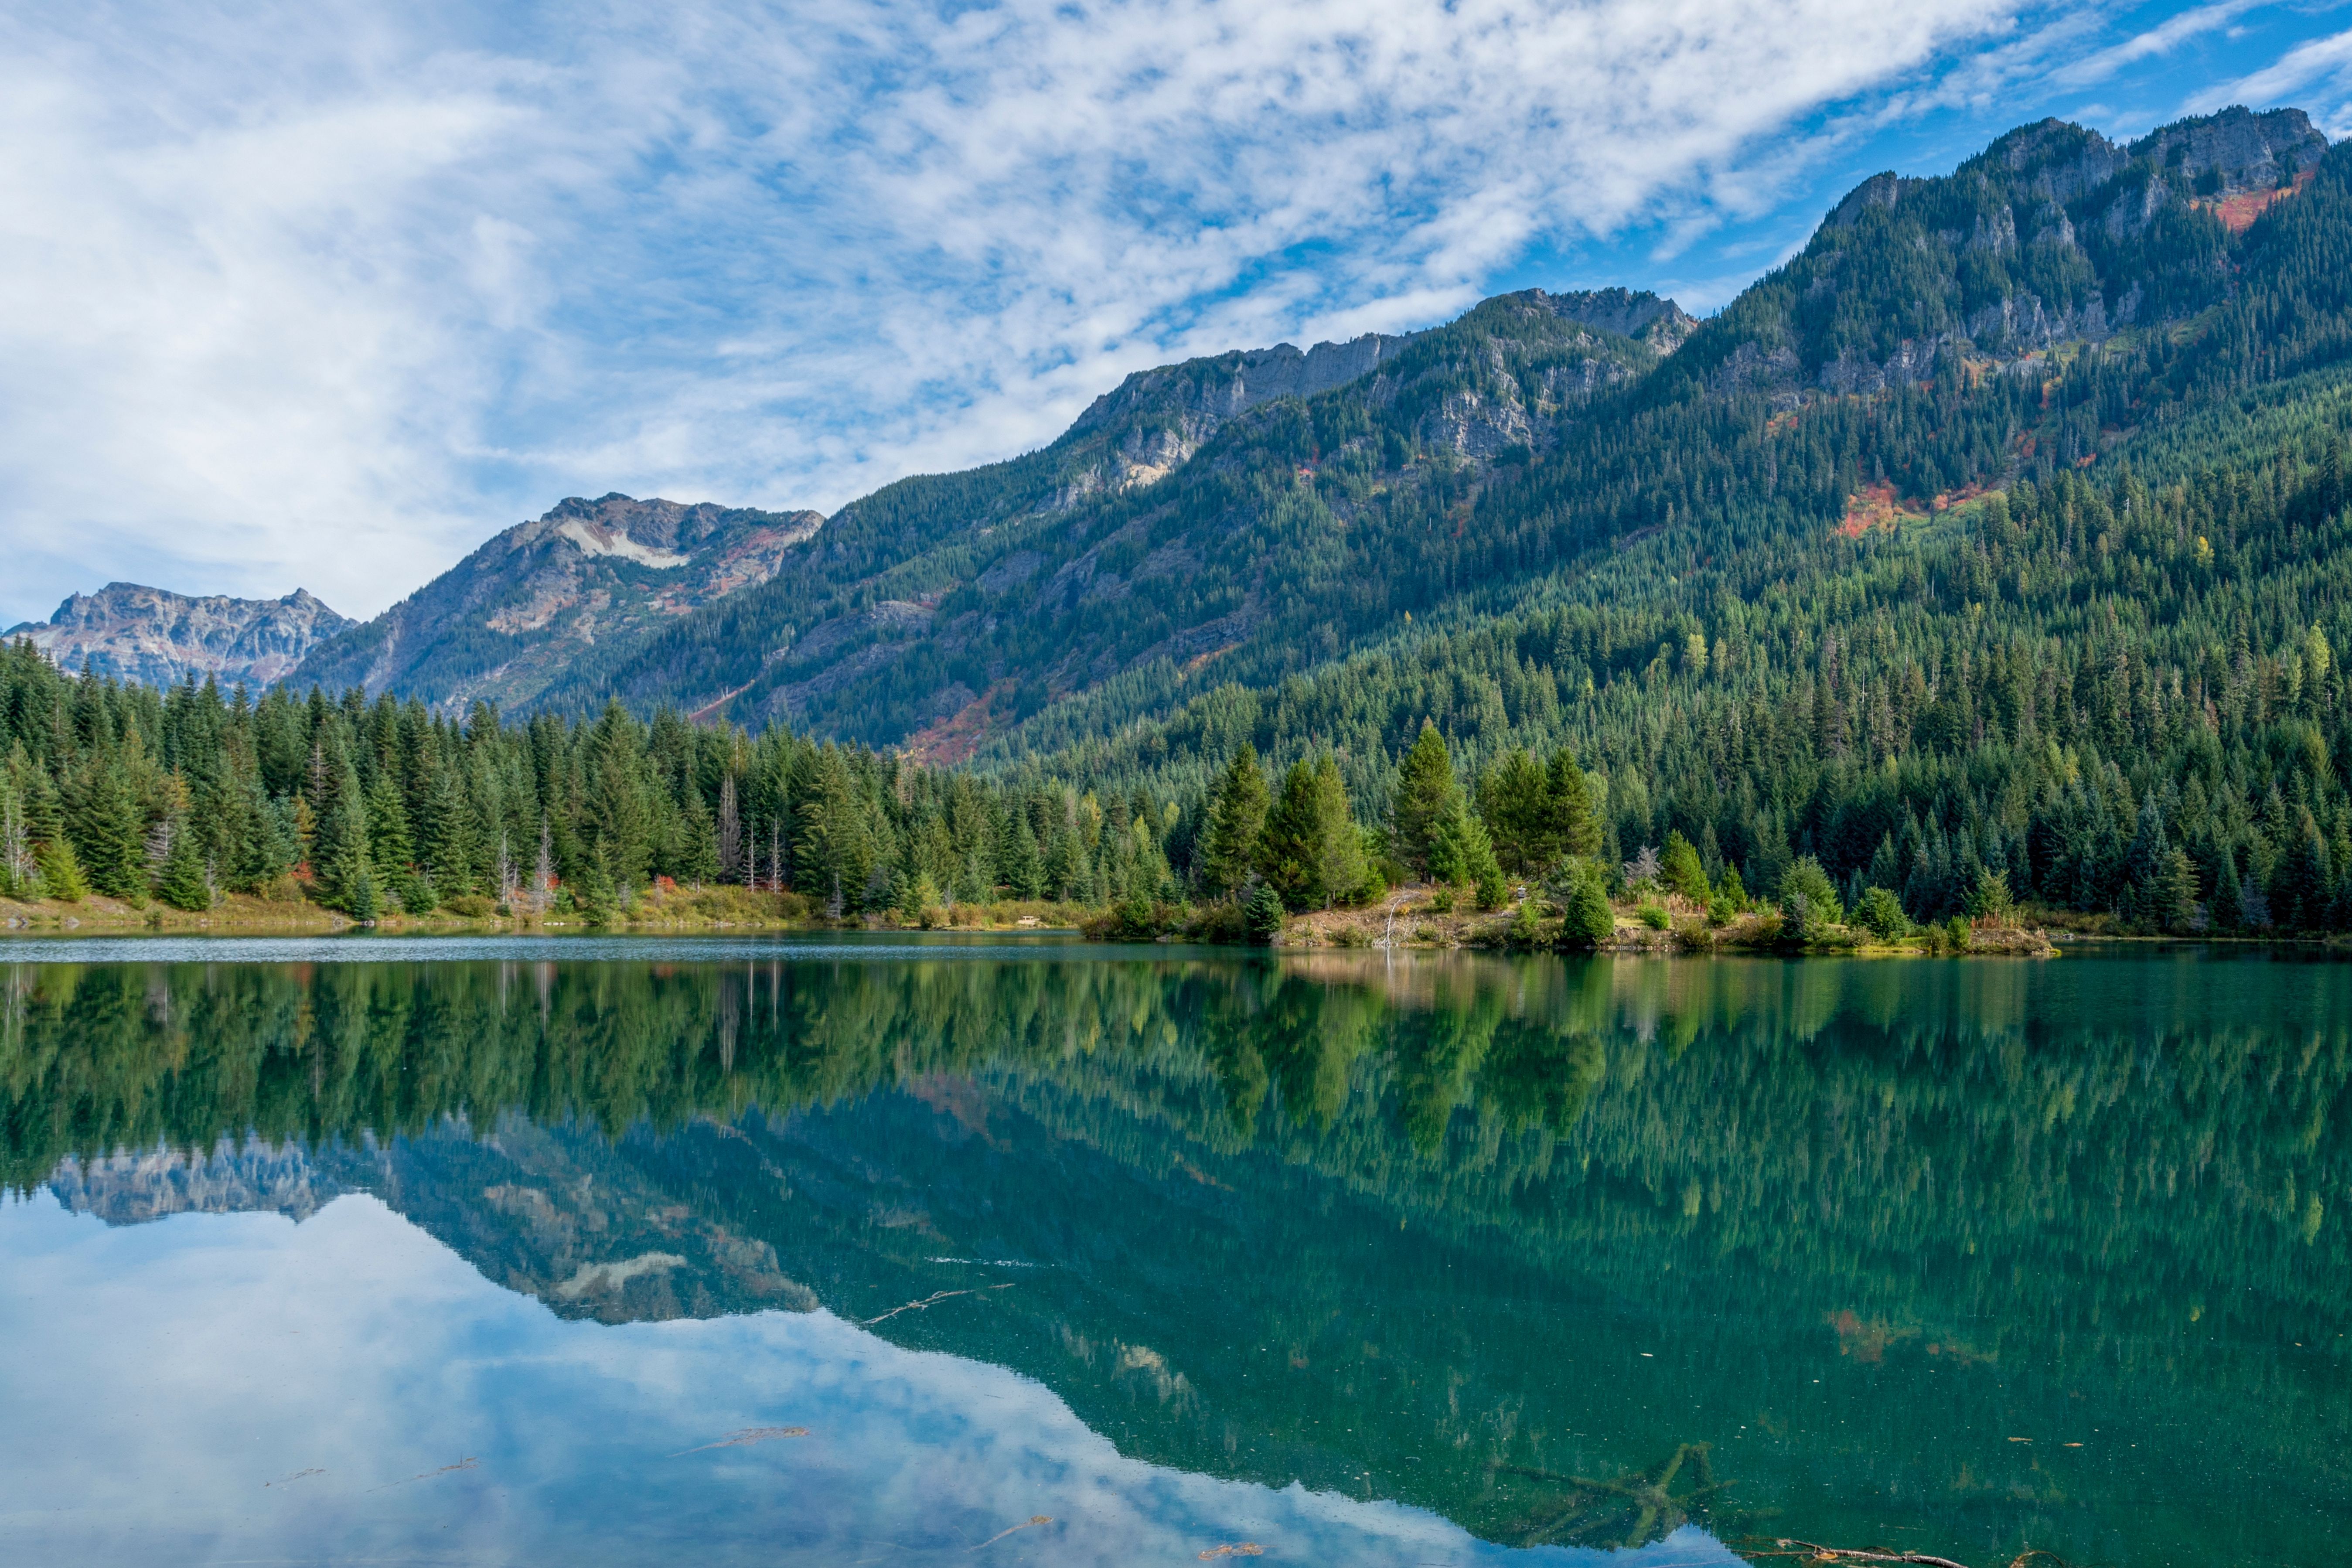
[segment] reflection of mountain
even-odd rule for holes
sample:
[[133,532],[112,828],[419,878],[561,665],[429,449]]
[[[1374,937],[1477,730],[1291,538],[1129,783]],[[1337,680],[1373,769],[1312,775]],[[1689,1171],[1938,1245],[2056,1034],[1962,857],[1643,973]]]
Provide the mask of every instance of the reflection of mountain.
[[[0,1042],[9,1171],[36,1181],[77,1150],[205,1146],[231,1128],[320,1150],[306,1189],[275,1165],[164,1178],[151,1162],[59,1170],[60,1195],[126,1219],[208,1194],[371,1189],[498,1279],[569,1315],[621,1319],[815,1304],[862,1321],[946,1291],[973,1291],[880,1321],[877,1332],[1034,1374],[1129,1453],[1209,1473],[1406,1498],[1505,1541],[1536,1534],[1574,1489],[1541,1475],[1609,1478],[1704,1440],[1740,1505],[1784,1509],[1815,1538],[1874,1536],[1893,1519],[1990,1551],[2026,1533],[2073,1556],[2133,1560],[2184,1540],[2230,1557],[2220,1521],[2187,1500],[2123,1509],[2117,1499],[2205,1496],[2217,1453],[2286,1503],[2281,1560],[2317,1549],[2294,1522],[2345,1514],[2347,1411],[2340,1373],[2281,1349],[2339,1333],[2347,1142],[2329,1120],[2352,1075],[2352,975],[2325,966],[2071,963],[2067,966],[1413,963],[1393,970],[1333,957],[1286,968],[1228,963],[923,963],[22,970]],[[2143,1436],[2126,1462],[2095,1446],[2122,1430]]]
[[117,1224],[142,1222],[175,1213],[275,1210],[299,1221],[343,1192],[373,1191],[503,1286],[542,1300],[561,1316],[617,1322],[765,1310],[814,1310],[815,1294],[779,1273],[774,1247],[709,1222],[649,1184],[601,1139],[510,1117],[484,1139],[457,1125],[418,1138],[353,1148],[336,1143],[308,1155],[298,1145],[237,1147],[224,1139],[208,1156],[155,1151],[64,1162],[47,1184],[64,1205]]

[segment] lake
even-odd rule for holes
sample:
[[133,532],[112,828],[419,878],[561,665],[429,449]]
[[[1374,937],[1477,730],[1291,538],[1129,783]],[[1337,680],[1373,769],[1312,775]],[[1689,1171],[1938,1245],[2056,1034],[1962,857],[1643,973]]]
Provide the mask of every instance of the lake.
[[404,940],[15,942],[0,956],[0,1560],[15,1563],[1731,1563],[1782,1537],[2002,1564],[2034,1548],[2080,1564],[2338,1563],[2352,1551],[2351,964],[2184,948],[2054,961],[1608,960],[1113,949],[998,938],[966,941]]

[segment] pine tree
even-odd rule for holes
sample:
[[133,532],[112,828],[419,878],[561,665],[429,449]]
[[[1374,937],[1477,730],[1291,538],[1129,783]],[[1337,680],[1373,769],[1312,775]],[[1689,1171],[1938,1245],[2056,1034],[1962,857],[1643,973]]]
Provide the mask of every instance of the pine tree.
[[1560,836],[1554,819],[1550,784],[1544,768],[1522,747],[1514,747],[1480,779],[1477,808],[1493,839],[1496,853],[1504,868],[1518,874],[1539,872],[1559,854]]
[[42,886],[47,898],[67,903],[79,903],[89,896],[91,889],[69,838],[61,835],[44,846],[37,858]]
[[671,875],[677,879],[697,887],[720,879],[717,836],[711,815],[698,789],[689,786],[677,817],[676,846],[670,857]]
[[1507,891],[1493,844],[1484,826],[1457,793],[1450,801],[1433,835],[1428,858],[1429,873],[1434,881],[1474,888],[1477,907],[1489,910],[1499,907]]
[[1562,910],[1564,944],[1588,950],[1609,939],[1614,934],[1615,918],[1599,868],[1589,859],[1578,858],[1567,862],[1566,872],[1548,890]]
[[313,873],[324,903],[362,921],[373,919],[382,895],[373,874],[361,789],[355,770],[346,762],[341,777],[330,791],[330,805],[317,829]]
[[1554,856],[1590,858],[1599,856],[1602,848],[1601,827],[1596,813],[1591,784],[1572,752],[1564,748],[1552,754],[1548,770],[1550,825],[1544,846]]
[[1003,881],[1013,899],[1034,901],[1042,896],[1045,885],[1045,868],[1034,835],[1025,815],[1016,811],[1010,816],[1009,848],[1003,872]]
[[1318,877],[1325,906],[1357,900],[1368,879],[1361,830],[1357,826],[1336,759],[1327,752],[1317,764],[1314,784],[1316,829],[1318,840]]
[[1210,810],[1209,829],[1201,861],[1202,891],[1210,898],[1233,897],[1241,891],[1258,866],[1269,808],[1269,794],[1255,747],[1245,741],[1229,760]]
[[155,878],[154,893],[163,903],[184,911],[199,911],[210,909],[215,900],[197,837],[183,822],[169,823],[170,846]]
[[1696,848],[1679,830],[1669,830],[1659,874],[1667,890],[1703,906],[1708,901],[1711,892],[1706,872]]
[[381,884],[396,885],[404,879],[415,858],[409,833],[406,810],[390,771],[383,770],[365,792],[365,808],[371,862]]
[[1313,769],[1305,762],[1293,763],[1267,815],[1259,863],[1260,874],[1290,910],[1320,907],[1328,898],[1321,874],[1323,834]]
[[717,827],[718,879],[730,882],[743,873],[743,837],[734,772],[731,768],[722,776]]
[[1426,876],[1432,873],[1431,856],[1439,827],[1459,805],[1460,792],[1444,741],[1433,723],[1425,721],[1419,735],[1400,763],[1396,791],[1391,811],[1391,847],[1399,858],[1412,872]]
[[82,770],[67,799],[68,832],[91,888],[102,895],[135,903],[145,901],[148,874],[142,823],[121,763],[109,754],[92,758]]

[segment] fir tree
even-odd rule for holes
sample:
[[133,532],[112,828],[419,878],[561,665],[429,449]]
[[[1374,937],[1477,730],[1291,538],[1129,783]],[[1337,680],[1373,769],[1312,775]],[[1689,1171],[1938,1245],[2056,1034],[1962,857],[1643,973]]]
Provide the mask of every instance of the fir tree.
[[1259,863],[1269,808],[1269,794],[1255,747],[1245,740],[1227,763],[1210,809],[1208,832],[1200,860],[1202,891],[1210,898],[1234,897],[1244,887]]
[[170,823],[170,846],[155,877],[154,890],[157,898],[169,906],[185,911],[199,911],[210,909],[215,900],[197,837],[183,823]]
[[1432,874],[1431,858],[1439,828],[1458,808],[1460,793],[1446,744],[1433,722],[1425,721],[1416,739],[1400,763],[1396,790],[1391,810],[1391,846],[1398,858],[1414,873],[1424,876]]

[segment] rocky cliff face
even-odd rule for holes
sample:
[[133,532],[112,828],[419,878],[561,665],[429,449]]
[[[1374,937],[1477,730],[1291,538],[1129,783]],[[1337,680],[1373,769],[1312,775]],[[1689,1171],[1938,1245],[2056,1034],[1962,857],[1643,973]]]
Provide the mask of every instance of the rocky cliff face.
[[3,634],[6,639],[28,638],[60,666],[77,671],[86,664],[102,675],[161,687],[192,675],[215,678],[224,684],[269,684],[289,675],[314,646],[354,625],[301,589],[277,600],[251,600],[220,596],[194,597],[127,583],[113,583],[93,595],[71,595],[47,623],[23,623]]
[[298,683],[399,691],[454,711],[482,699],[504,707],[530,703],[583,649],[627,642],[654,626],[772,578],[824,522],[814,511],[775,512],[608,495],[594,500],[569,498],[540,519],[509,528],[387,613],[316,648],[294,673]]

